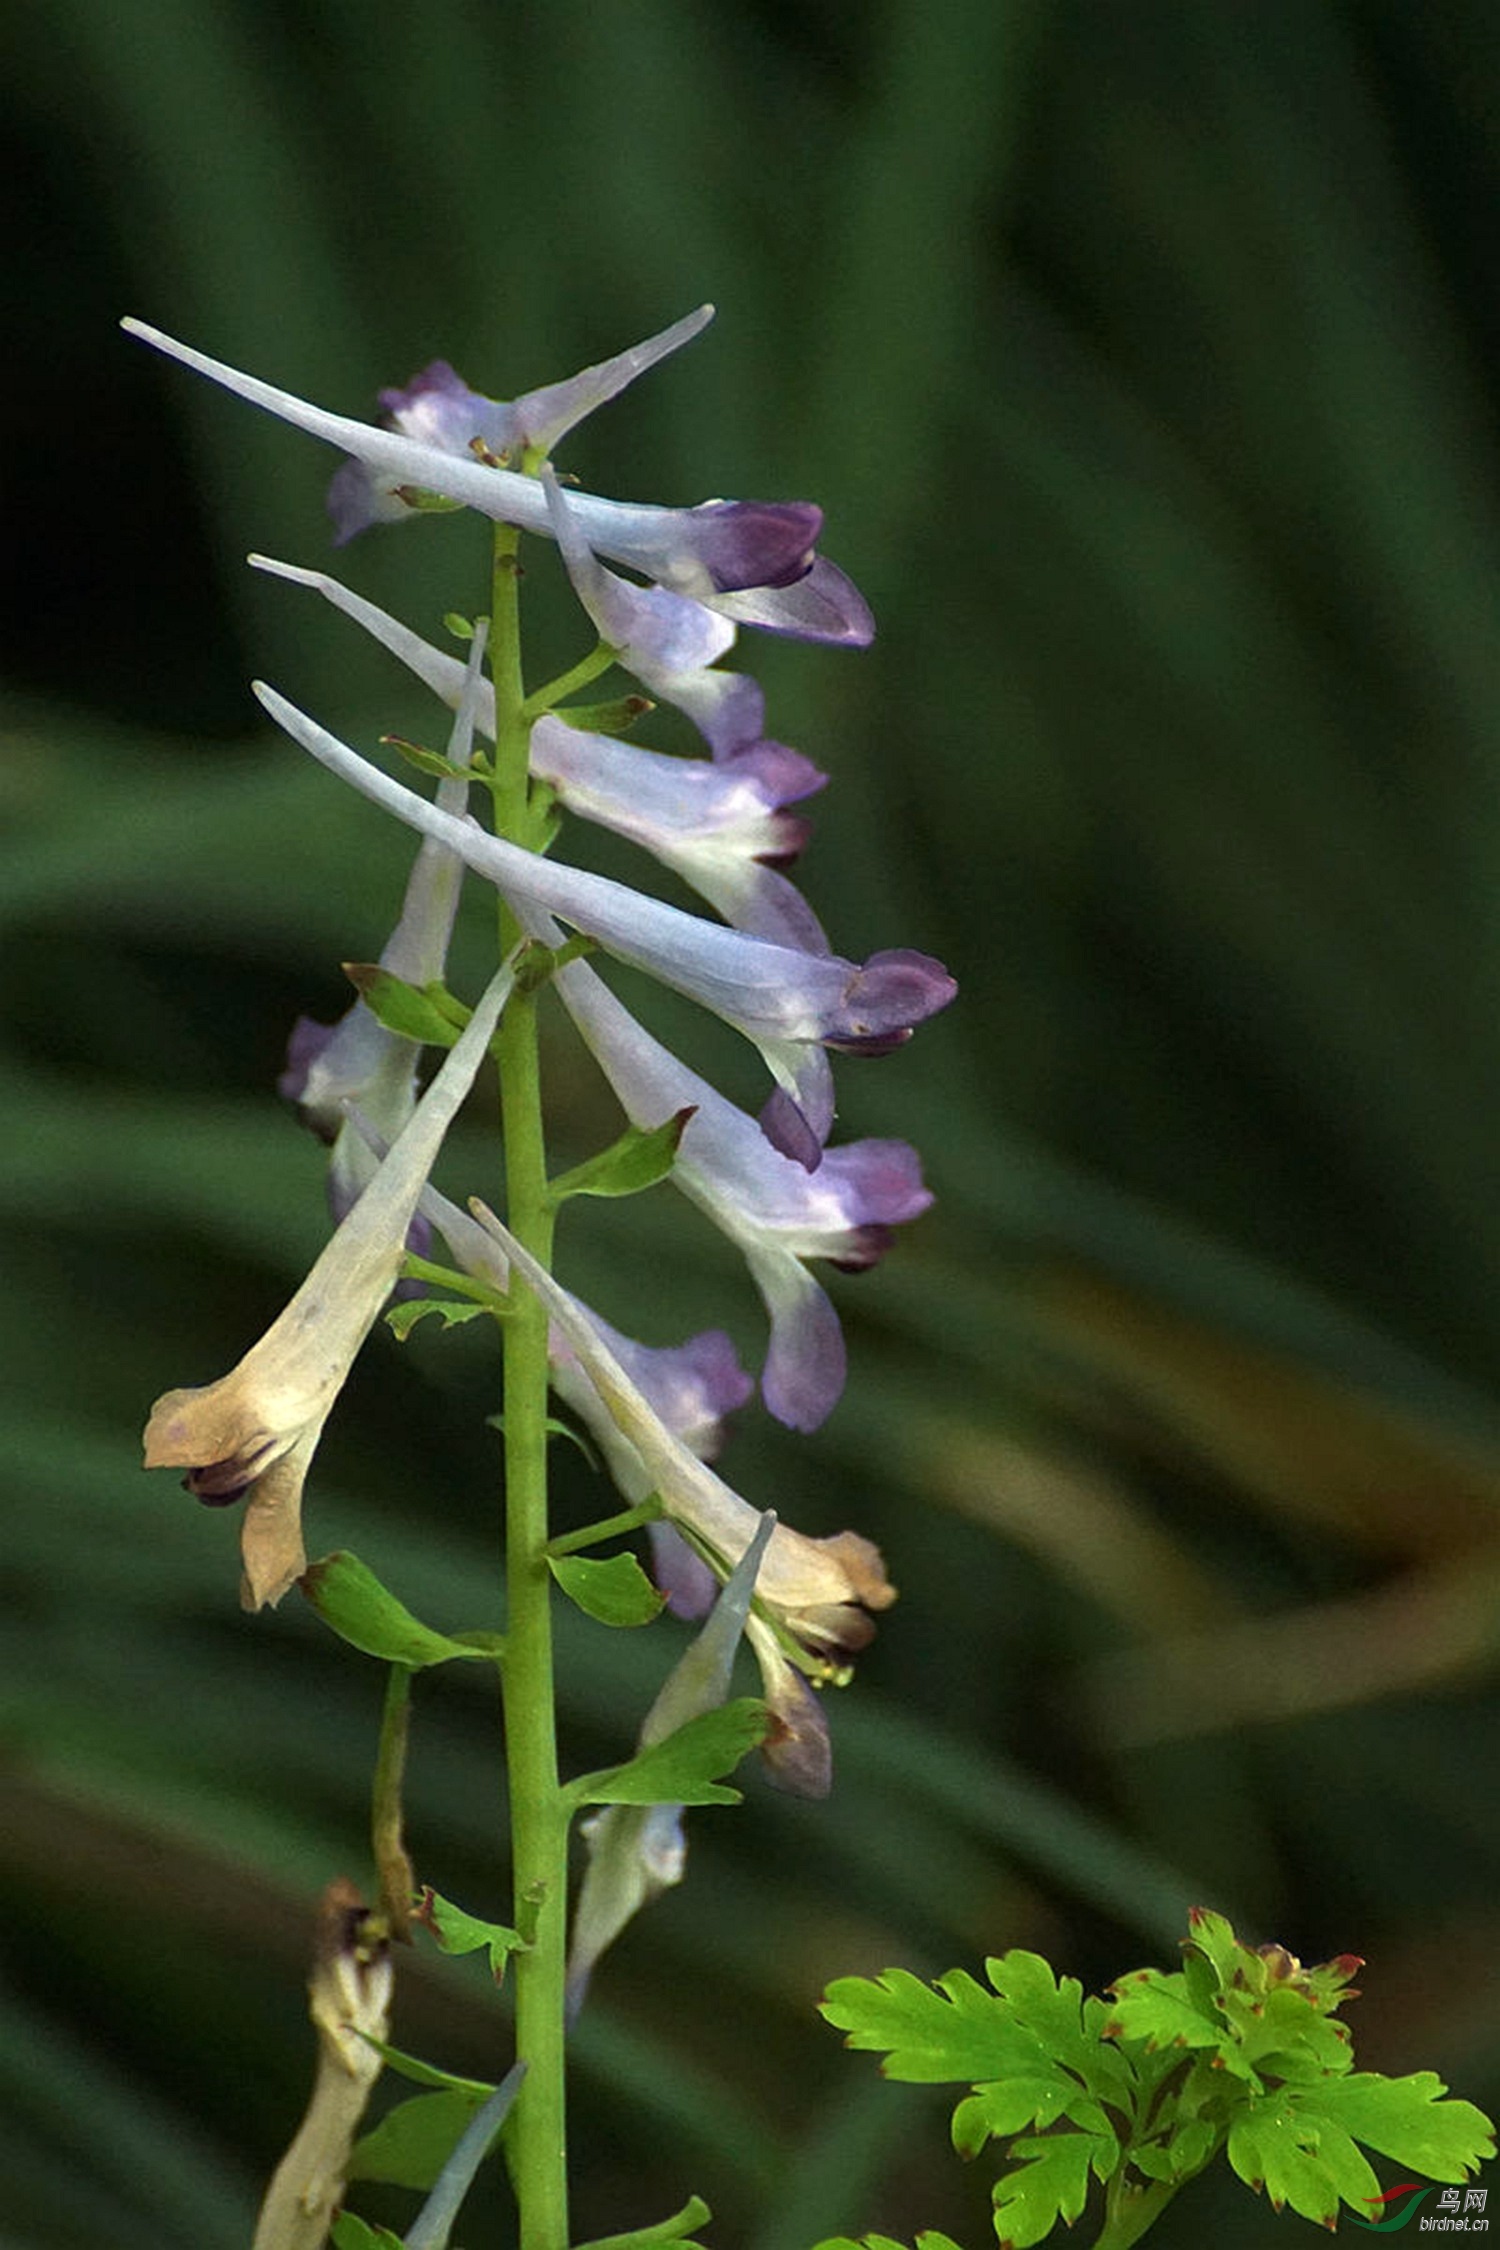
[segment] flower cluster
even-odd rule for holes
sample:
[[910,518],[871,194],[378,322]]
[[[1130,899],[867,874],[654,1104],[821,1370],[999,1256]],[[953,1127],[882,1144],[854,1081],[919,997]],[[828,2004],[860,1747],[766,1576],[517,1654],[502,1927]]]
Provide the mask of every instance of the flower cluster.
[[[632,1125],[646,1132],[685,1114],[672,1179],[740,1249],[770,1318],[761,1390],[772,1413],[803,1431],[823,1421],[844,1385],[838,1316],[809,1263],[869,1267],[929,1201],[914,1151],[892,1140],[828,1146],[835,1111],[829,1053],[886,1054],[953,997],[952,978],[925,954],[897,949],[858,962],[837,955],[788,873],[808,838],[804,806],[826,779],[805,756],[766,735],[764,698],[753,678],[721,667],[742,626],[829,644],[865,645],[874,628],[859,592],[817,549],[822,513],[812,504],[712,500],[687,509],[625,503],[562,487],[549,455],[576,424],[704,327],[707,307],[654,338],[564,381],[504,402],[474,393],[444,361],[382,396],[378,425],[327,412],[131,322],[143,340],[334,447],[345,457],[329,494],[338,539],[439,506],[467,507],[553,541],[599,645],[643,690],[621,713],[670,703],[699,731],[706,755],[677,756],[624,741],[562,704],[533,715],[529,772],[550,805],[634,841],[711,909],[704,915],[529,849],[480,825],[467,801],[490,770],[479,742],[496,735],[495,692],[482,675],[483,625],[462,663],[326,575],[255,557],[258,568],[316,591],[377,638],[456,714],[435,797],[395,780],[270,688],[256,685],[261,705],[293,741],[421,838],[402,914],[381,961],[389,975],[422,989],[440,981],[460,883],[470,875],[495,888],[529,941],[557,949],[569,932],[711,1010],[760,1050],[772,1084],[759,1118],[738,1108],[648,1034],[590,964],[564,957],[553,985]],[[660,1505],[659,1570],[678,1608],[705,1608],[703,1584],[730,1577],[756,1540],[760,1516],[707,1467],[723,1417],[750,1388],[725,1340],[713,1335],[666,1353],[631,1343],[583,1307],[486,1211],[470,1218],[427,1183],[443,1130],[478,1065],[511,982],[505,971],[419,1101],[420,1045],[359,1000],[338,1026],[297,1025],[282,1088],[334,1146],[332,1186],[339,1231],[288,1310],[229,1378],[158,1401],[147,1434],[147,1463],[186,1466],[192,1491],[215,1502],[246,1496],[246,1600],[274,1602],[301,1571],[301,1481],[334,1396],[393,1283],[412,1228],[436,1227],[457,1263],[499,1291],[524,1282],[548,1309],[554,1385],[596,1433],[626,1500]],[[790,1787],[827,1786],[826,1731],[805,1680],[833,1677],[893,1595],[874,1547],[853,1532],[812,1540],[780,1523],[762,1535],[747,1633],[761,1662],[775,1723],[768,1753]]]

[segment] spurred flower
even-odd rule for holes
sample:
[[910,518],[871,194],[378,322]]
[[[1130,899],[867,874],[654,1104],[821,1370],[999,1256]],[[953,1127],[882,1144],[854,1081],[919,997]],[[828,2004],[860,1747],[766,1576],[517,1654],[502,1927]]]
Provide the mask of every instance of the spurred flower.
[[827,955],[832,950],[811,908],[781,871],[804,849],[809,823],[786,809],[822,787],[826,777],[797,752],[766,739],[724,763],[665,755],[568,725],[561,717],[542,717],[531,731],[531,769],[552,788],[565,809],[635,841],[712,905],[730,926],[780,945]]
[[230,1374],[209,1386],[171,1390],[155,1402],[145,1433],[145,1466],[187,1468],[187,1487],[205,1501],[222,1504],[246,1498],[241,1534],[244,1606],[253,1609],[278,1602],[307,1566],[300,1525],[303,1482],[329,1412],[397,1277],[408,1229],[446,1131],[472,1083],[514,981],[508,965],[498,972],[408,1123],[284,1311]]
[[[335,1218],[342,1218],[368,1183],[376,1164],[367,1137],[350,1121],[355,1108],[387,1145],[395,1139],[414,1109],[421,1045],[383,1026],[362,998],[333,1026],[299,1017],[289,1040],[287,1066],[277,1086],[321,1137],[332,1143],[328,1193]],[[380,957],[381,967],[419,988],[442,976],[464,873],[462,862],[442,844],[423,838],[410,876],[400,918]],[[452,765],[468,768],[487,628],[481,620],[466,665],[459,667],[458,706],[446,753]],[[435,800],[444,811],[457,816],[465,809],[469,782],[457,775],[440,780]],[[420,1220],[414,1224],[411,1248],[422,1250],[424,1234]]]
[[[580,493],[571,500],[584,536],[594,549],[656,581],[711,605],[723,600],[737,619],[801,637],[835,637],[824,629],[852,592],[842,574],[820,563],[814,551],[823,516],[811,502],[773,503],[713,500],[688,509],[625,503]],[[347,512],[340,527],[346,536],[382,511],[410,512],[405,494],[430,494],[524,529],[553,536],[546,495],[537,477],[495,465],[468,446],[454,450],[457,433],[451,389],[442,412],[430,404],[427,420],[439,423],[444,442],[437,444],[330,412],[232,368],[134,319],[123,322],[127,331],[236,394],[330,444],[360,463],[384,501]]]
[[419,831],[452,848],[475,871],[493,882],[529,928],[547,914],[590,936],[608,951],[717,1013],[754,1042],[818,1145],[826,1138],[833,1105],[823,1046],[851,1053],[880,1054],[905,1043],[916,1024],[948,1005],[957,987],[941,963],[907,948],[878,952],[863,965],[762,940],[691,915],[604,877],[561,866],[488,833],[470,819],[455,819],[373,766],[264,683],[255,683],[254,692],[273,719],[324,765]]
[[528,450],[548,454],[571,429],[650,368],[694,338],[712,320],[714,307],[706,304],[662,332],[563,381],[506,401],[496,401],[470,389],[447,362],[436,359],[404,388],[385,388],[378,394],[385,426],[443,451],[473,456],[478,452],[498,460]]
[[[725,1419],[753,1395],[754,1383],[741,1367],[731,1339],[721,1330],[703,1331],[677,1346],[649,1346],[623,1335],[585,1305],[583,1312],[670,1432],[704,1462],[715,1459],[723,1446]],[[564,1329],[552,1322],[547,1336],[552,1384],[585,1423],[606,1458],[619,1489],[632,1505],[644,1500],[654,1487],[644,1464],[604,1408]],[[511,1282],[508,1261],[494,1234],[429,1184],[418,1205],[424,1219],[441,1234],[458,1266],[505,1294]]]
[[[668,1428],[603,1339],[588,1313],[482,1204],[470,1206],[569,1341],[606,1411],[641,1459],[665,1515],[728,1574],[750,1545],[759,1513],[684,1445]],[[867,1644],[873,1629],[868,1612],[884,1610],[895,1598],[876,1547],[851,1531],[811,1539],[778,1522],[760,1567],[756,1599],[765,1618],[818,1676],[835,1676],[842,1658]]]
[[[681,1804],[619,1805],[604,1807],[582,1826],[589,1857],[575,1909],[567,1969],[567,2001],[570,2020],[577,2014],[597,1960],[643,1906],[683,1877],[687,1852]],[[666,1679],[639,1732],[639,1748],[646,1749],[728,1699],[735,1654],[749,1615],[757,1574],[774,1527],[775,1517],[767,1512],[719,1595],[706,1623]]]
[[761,1386],[770,1411],[794,1428],[813,1429],[826,1417],[842,1391],[846,1367],[843,1339],[835,1308],[805,1267],[808,1259],[824,1259],[847,1271],[873,1265],[891,1245],[891,1228],[918,1216],[931,1204],[915,1151],[903,1142],[869,1139],[829,1148],[812,1174],[770,1144],[756,1123],[651,1036],[584,962],[566,964],[555,980],[565,1005],[633,1124],[648,1131],[684,1109],[692,1109],[675,1157],[672,1180],[741,1248],[771,1318],[771,1338]]
[[[722,763],[667,755],[574,727],[562,717],[543,717],[531,730],[530,769],[576,815],[634,839],[699,892],[732,926],[779,943],[828,954],[830,945],[811,909],[781,870],[804,848],[808,823],[786,809],[820,789],[827,778],[798,752],[768,740],[756,740]],[[462,664],[329,576],[255,556],[255,567],[315,590],[363,627],[451,707],[460,699],[466,674]],[[476,726],[494,738],[494,688],[483,681],[477,695]],[[437,803],[454,810],[439,790]]]

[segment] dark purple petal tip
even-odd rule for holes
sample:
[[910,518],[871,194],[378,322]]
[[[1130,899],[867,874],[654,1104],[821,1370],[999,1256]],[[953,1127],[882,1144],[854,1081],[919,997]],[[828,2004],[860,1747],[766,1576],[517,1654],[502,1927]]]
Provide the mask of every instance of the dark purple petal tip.
[[813,1125],[784,1089],[776,1087],[759,1112],[759,1123],[766,1140],[783,1155],[798,1163],[805,1171],[815,1172],[824,1159],[824,1145]]
[[822,526],[822,512],[814,503],[774,503],[722,501],[705,503],[687,512],[684,521],[692,525],[694,549],[721,594],[756,587],[783,588],[807,576],[813,565],[815,543]]
[[306,1097],[310,1070],[324,1053],[339,1027],[302,1016],[296,1019],[287,1042],[286,1065],[276,1082],[277,1092],[283,1099],[300,1104]]
[[782,1792],[810,1799],[826,1799],[832,1788],[832,1765],[829,1729],[823,1702],[789,1666],[771,1706],[772,1726],[760,1752],[768,1782]]
[[940,962],[917,951],[897,949],[874,953],[855,977],[848,992],[846,1025],[826,1043],[849,1054],[880,1055],[905,1043],[915,1025],[946,1007],[956,994],[956,982]]

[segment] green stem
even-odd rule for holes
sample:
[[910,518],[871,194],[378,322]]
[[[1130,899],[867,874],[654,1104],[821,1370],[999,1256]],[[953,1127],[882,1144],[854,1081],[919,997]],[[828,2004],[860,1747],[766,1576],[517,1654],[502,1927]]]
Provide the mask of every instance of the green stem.
[[660,1520],[663,1511],[660,1503],[654,1496],[641,1504],[549,1541],[547,1551],[550,1557],[563,1558],[588,1547],[625,1534],[653,1521]]
[[1126,2184],[1123,2162],[1107,2188],[1104,2224],[1096,2240],[1095,2250],[1128,2250],[1144,2235],[1176,2192],[1178,2184],[1159,2181],[1138,2185]]
[[594,651],[531,695],[522,705],[524,716],[529,720],[551,712],[562,700],[609,669],[616,659],[617,651],[612,645],[601,641]]
[[[503,1669],[515,1919],[535,1913],[535,1942],[515,1958],[516,2055],[528,2069],[512,2115],[510,2157],[520,2214],[520,2250],[568,2250],[564,2054],[567,1810],[558,1782],[549,1571],[547,1565],[547,1319],[540,1302],[518,1289],[512,1316],[504,1324],[507,1645]],[[541,1103],[536,994],[518,991],[506,1009],[497,1036],[509,1223],[519,1240],[550,1270],[552,1232]],[[499,832],[524,845],[533,843],[527,768],[529,730],[520,657],[516,531],[501,525],[496,530],[490,656],[496,701],[495,821]],[[507,908],[501,907],[501,946],[508,952],[521,932]]]
[[405,1941],[408,1936],[414,1881],[411,1863],[404,1844],[402,1795],[408,1737],[411,1671],[406,1665],[393,1664],[388,1676],[372,1795],[372,1853],[378,1877],[379,1907],[393,1938]]

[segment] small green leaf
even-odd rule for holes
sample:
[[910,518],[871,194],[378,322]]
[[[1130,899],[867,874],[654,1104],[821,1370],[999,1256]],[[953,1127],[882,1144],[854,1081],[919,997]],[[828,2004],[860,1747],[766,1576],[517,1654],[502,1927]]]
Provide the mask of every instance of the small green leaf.
[[1432,2180],[1456,2184],[1496,2151],[1493,2121],[1468,2100],[1444,2098],[1447,2088],[1434,2072],[1424,2071],[1397,2078],[1364,2072],[1327,2081],[1299,2096],[1304,2107],[1317,2117],[1339,2124],[1347,2133],[1401,2165],[1421,2172]]
[[1351,2067],[1352,2049],[1347,2027],[1333,2021],[1308,1993],[1288,1984],[1271,1988],[1259,1999],[1244,1991],[1225,1992],[1220,2003],[1246,2059],[1260,2073],[1282,2078],[1319,2079],[1328,2074],[1342,2074]]
[[443,2070],[384,2042],[362,2035],[381,2056],[387,2067],[410,2082],[426,2087],[453,2090],[472,2098],[476,2109],[498,2089],[488,2083],[469,2079]]
[[621,734],[657,707],[650,698],[636,693],[588,706],[577,705],[554,707],[553,715],[576,729],[616,736]]
[[770,1721],[766,1706],[756,1698],[740,1698],[699,1715],[622,1765],[578,1778],[566,1791],[574,1804],[673,1804],[698,1805],[740,1802],[740,1792],[720,1785],[717,1777],[733,1770],[747,1753],[766,1737]]
[[1200,2118],[1189,2118],[1177,2125],[1164,2142],[1133,2147],[1130,2160],[1147,2177],[1177,2184],[1184,2181],[1203,2168],[1215,2152],[1223,2128]]
[[1037,2035],[1016,2025],[1008,2006],[961,1969],[952,1971],[931,1986],[903,1969],[891,1969],[874,1980],[852,1977],[834,1981],[820,2006],[825,2019],[846,2033],[850,2048],[886,2052],[885,2076],[913,2083],[992,2082],[1029,2074],[1048,2075],[1053,2065]]
[[399,1342],[405,1342],[416,1325],[428,1316],[438,1316],[444,1329],[467,1323],[490,1310],[488,1306],[469,1300],[423,1298],[401,1300],[385,1313],[385,1322]]
[[1014,1949],[1003,1956],[986,1960],[986,1973],[998,1996],[1006,2003],[1016,2025],[1035,2035],[1047,2055],[1076,2072],[1095,2095],[1128,2103],[1133,2079],[1127,2062],[1105,2039],[1107,2012],[1096,1999],[1085,2002],[1079,1981],[1068,1977],[1058,1979],[1043,1957],[1022,1949]]
[[711,2215],[708,2205],[695,2195],[680,2211],[668,2219],[653,2225],[602,2238],[577,2246],[577,2250],[658,2250],[658,2246],[681,2245],[681,2250],[701,2250],[699,2246],[686,2239],[708,2221]]
[[1183,1942],[1185,1950],[1193,1950],[1209,1963],[1221,1989],[1228,1989],[1254,1965],[1259,1966],[1259,1961],[1253,1950],[1240,1944],[1230,1923],[1223,1915],[1207,1908],[1195,1907],[1189,1911],[1189,1938]]
[[345,963],[344,971],[366,1004],[384,1027],[419,1044],[452,1047],[472,1013],[437,981],[419,989],[377,964]]
[[[817,2246],[817,2250],[904,2250],[904,2246],[893,2239],[879,2234],[868,2234],[857,2240],[847,2237],[829,2238]],[[916,2236],[916,2250],[959,2250],[945,2233],[938,2230],[925,2230]]]
[[299,1582],[310,1604],[337,1635],[366,1654],[417,1669],[455,1659],[494,1655],[493,1647],[448,1636],[423,1625],[354,1554],[337,1551],[311,1564]]
[[1080,2092],[1077,2082],[1059,2070],[1028,2075],[1016,2075],[978,2089],[955,2108],[951,2130],[955,2150],[967,2159],[978,2155],[990,2138],[1013,2136],[1031,2125],[1044,2129],[1054,2123],[1067,2111],[1071,2099]]
[[495,1983],[502,1983],[508,1957],[526,1944],[517,1930],[471,1916],[428,1886],[424,1886],[421,1898],[412,1918],[427,1928],[443,1952],[457,1956],[487,1949]]
[[403,2250],[402,2239],[381,2226],[373,2226],[346,2209],[333,2220],[331,2240],[335,2250]]
[[455,512],[465,504],[415,485],[402,485],[392,488],[396,495],[408,508],[418,512],[439,513]]
[[1119,2159],[1119,2145],[1112,2135],[1066,2132],[1013,2142],[1011,2156],[1020,2160],[1016,2169],[1003,2175],[994,2187],[995,2229],[1006,2250],[1025,2250],[1044,2239],[1059,2218],[1071,2225],[1083,2211],[1091,2178],[1108,2179]]
[[666,1597],[653,1585],[633,1555],[622,1553],[606,1558],[549,1556],[549,1566],[558,1584],[579,1609],[598,1622],[619,1627],[634,1627],[650,1623],[662,1610]]
[[431,2188],[459,2139],[492,2089],[476,2097],[451,2086],[441,2091],[422,2094],[401,2102],[357,2142],[351,2154],[348,2177],[425,2190]]
[[1107,2037],[1143,2042],[1149,2048],[1223,2049],[1232,2044],[1228,2028],[1212,2003],[1200,2005],[1193,1999],[1185,1973],[1142,1969],[1119,1979],[1112,1988],[1114,2003],[1107,2020]]
[[549,1199],[556,1205],[575,1195],[616,1198],[633,1195],[655,1185],[671,1171],[684,1129],[696,1110],[689,1105],[649,1132],[632,1126],[610,1146],[549,1184]]
[[382,745],[393,748],[412,766],[423,773],[446,779],[456,778],[465,779],[472,777],[471,770],[463,768],[445,756],[426,747],[394,734],[387,733],[379,737]]
[[[1227,2151],[1231,2167],[1245,2183],[1258,2191],[1262,2186],[1276,2211],[1289,2204],[1295,2212],[1315,2223],[1332,2226],[1340,2200],[1331,2167],[1320,2154],[1318,2129],[1299,2117],[1282,2098],[1273,2096],[1267,2101],[1252,2103],[1231,2125]],[[1378,2192],[1378,2182],[1370,2172],[1367,2196]]]

